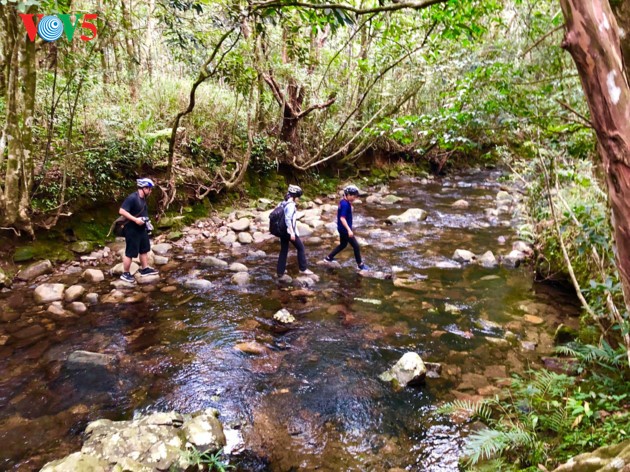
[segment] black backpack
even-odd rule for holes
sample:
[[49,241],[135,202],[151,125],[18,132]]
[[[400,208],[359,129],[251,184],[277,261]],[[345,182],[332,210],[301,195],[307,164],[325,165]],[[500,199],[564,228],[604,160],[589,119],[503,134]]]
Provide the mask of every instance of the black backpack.
[[286,224],[284,210],[286,203],[282,202],[270,213],[269,220],[269,230],[272,235],[279,237],[284,237],[288,236],[288,232]]

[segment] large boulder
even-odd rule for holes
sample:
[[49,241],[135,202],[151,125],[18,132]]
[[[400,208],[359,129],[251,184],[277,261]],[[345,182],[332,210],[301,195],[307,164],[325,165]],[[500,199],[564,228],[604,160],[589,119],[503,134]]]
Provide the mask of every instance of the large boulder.
[[421,209],[415,208],[410,208],[400,215],[390,215],[387,219],[388,224],[399,224],[412,223],[416,222],[423,221],[427,218],[427,212]]
[[108,462],[98,457],[80,452],[76,452],[62,459],[47,463],[40,471],[41,472],[109,472],[111,469]]
[[52,263],[48,260],[43,260],[31,264],[22,270],[17,273],[16,278],[20,280],[26,281],[31,280],[41,275],[51,273],[53,269]]
[[55,301],[59,301],[63,299],[63,295],[65,287],[65,284],[60,284],[46,283],[38,286],[34,291],[34,298],[36,303],[39,304],[51,303]]
[[131,421],[96,420],[88,425],[85,432],[86,440],[81,450],[82,454],[98,458],[110,464],[111,470],[144,471],[168,470],[179,471],[185,470],[191,465],[183,453],[187,444],[191,444],[201,453],[215,453],[226,445],[226,441],[221,424],[217,419],[218,411],[209,409],[194,415],[182,415],[174,412],[156,413]]
[[238,232],[247,231],[249,228],[251,223],[249,219],[250,218],[241,218],[236,221],[229,224],[230,229],[231,229],[236,232]]
[[596,451],[581,454],[570,459],[569,461],[553,470],[553,472],[599,472],[626,471],[630,462],[630,439],[619,444],[611,446],[605,446],[595,450]]
[[411,385],[422,383],[425,378],[427,370],[425,364],[417,353],[413,352],[406,352],[393,367],[379,376],[380,379],[386,382],[392,382],[397,387],[404,387]]

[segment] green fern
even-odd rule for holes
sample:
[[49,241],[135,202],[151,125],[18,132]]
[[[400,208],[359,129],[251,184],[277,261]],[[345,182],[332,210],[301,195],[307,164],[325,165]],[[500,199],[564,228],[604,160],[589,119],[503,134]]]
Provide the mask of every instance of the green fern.
[[492,459],[501,455],[506,455],[511,452],[524,452],[525,457],[529,456],[536,462],[541,459],[541,453],[545,448],[543,443],[539,441],[535,434],[518,426],[512,426],[509,430],[505,431],[494,429],[486,429],[472,433],[468,438],[465,446],[464,451],[468,458],[467,462],[467,466],[472,466],[482,461]]
[[625,360],[627,355],[623,345],[616,349],[612,348],[607,341],[602,340],[599,346],[591,345],[585,345],[574,343],[556,347],[556,352],[565,355],[575,357],[579,360],[585,363],[594,363],[609,370],[625,365]]
[[474,401],[466,400],[454,400],[456,401],[446,403],[437,409],[437,413],[442,414],[451,414],[459,412],[464,412],[472,419],[478,419],[484,421],[490,421],[492,414],[492,410],[490,406],[495,401],[491,400]]

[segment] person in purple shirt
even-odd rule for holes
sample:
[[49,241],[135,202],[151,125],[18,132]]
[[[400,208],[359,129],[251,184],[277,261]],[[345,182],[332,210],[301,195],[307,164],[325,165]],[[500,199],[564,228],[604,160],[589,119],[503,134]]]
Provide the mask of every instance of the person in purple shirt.
[[348,243],[352,246],[356,262],[359,270],[368,270],[368,267],[363,263],[360,251],[360,247],[354,235],[352,227],[353,222],[352,217],[352,202],[359,196],[359,191],[357,187],[353,185],[348,185],[344,190],[344,195],[339,204],[337,215],[337,227],[340,238],[340,242],[324,260],[329,263],[333,261],[336,255],[347,247]]

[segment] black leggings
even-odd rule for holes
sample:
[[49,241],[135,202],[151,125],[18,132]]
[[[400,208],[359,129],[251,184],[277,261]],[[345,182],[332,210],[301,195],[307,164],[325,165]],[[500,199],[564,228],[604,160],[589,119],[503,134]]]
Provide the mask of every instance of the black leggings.
[[280,237],[281,248],[277,264],[277,273],[280,277],[284,274],[286,267],[289,245],[289,241],[293,244],[297,250],[298,263],[300,271],[307,270],[307,263],[304,246],[302,242],[298,236],[295,237],[295,241],[291,241],[290,237]]
[[336,247],[333,250],[328,256],[328,260],[333,260],[336,255],[347,247],[348,243],[351,245],[354,251],[354,254],[357,265],[361,265],[362,260],[360,252],[360,247],[355,237],[350,238],[347,233],[340,233],[340,244]]

